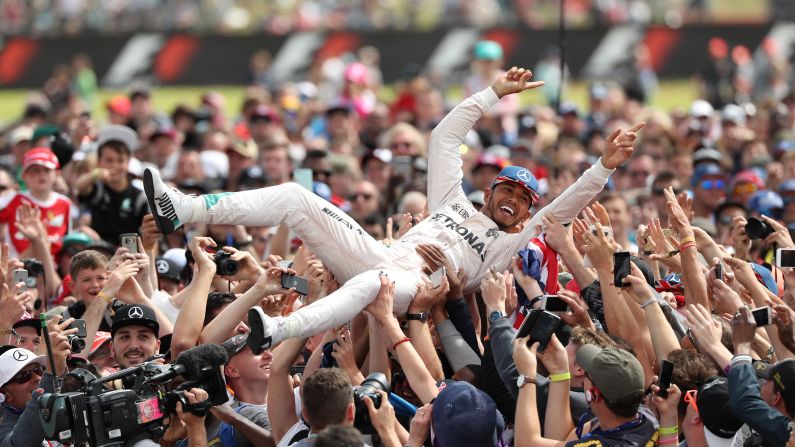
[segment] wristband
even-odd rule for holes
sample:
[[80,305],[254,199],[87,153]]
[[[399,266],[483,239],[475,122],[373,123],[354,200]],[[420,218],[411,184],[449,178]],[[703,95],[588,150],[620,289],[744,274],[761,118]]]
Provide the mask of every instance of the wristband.
[[393,344],[392,349],[393,351],[400,345],[407,342],[410,342],[410,340],[408,337],[404,337],[404,338],[397,342]]
[[640,305],[641,309],[644,309],[650,305],[656,302],[657,302],[657,298],[654,296],[651,297],[642,303]]
[[690,236],[680,239],[680,245],[685,244],[690,242],[695,243],[695,239],[693,236]]
[[112,298],[108,297],[103,291],[101,291],[96,295],[100,298],[107,302],[108,306],[112,304]]
[[667,439],[659,439],[657,442],[658,445],[673,444],[678,444],[679,441],[677,436]]
[[686,242],[680,246],[680,253],[684,251],[685,249],[690,248],[695,248],[696,246],[695,242]]
[[571,379],[571,375],[568,371],[563,373],[555,374],[549,376],[549,381],[552,382],[559,382],[569,380]]
[[658,431],[660,435],[671,435],[678,434],[679,429],[678,425],[674,425],[676,426],[666,427],[659,427]]

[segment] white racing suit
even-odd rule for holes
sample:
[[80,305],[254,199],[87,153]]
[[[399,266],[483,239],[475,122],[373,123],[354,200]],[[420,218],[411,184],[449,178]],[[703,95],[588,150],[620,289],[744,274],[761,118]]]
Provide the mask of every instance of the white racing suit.
[[342,286],[329,296],[297,311],[286,317],[277,317],[277,324],[286,328],[288,337],[306,337],[340,325],[350,320],[375,298],[380,287],[378,272],[383,270],[395,284],[394,311],[396,315],[404,314],[422,279],[422,260],[415,251],[417,244],[437,244],[456,269],[463,268],[469,278],[464,290],[475,291],[492,265],[501,271],[509,267],[510,258],[541,232],[542,214],[553,213],[560,222],[568,223],[602,190],[612,171],[603,167],[600,161],[586,171],[577,182],[533,217],[520,233],[510,234],[500,231],[492,220],[476,210],[466,198],[461,186],[463,175],[459,147],[470,128],[499,99],[490,87],[471,96],[450,112],[433,131],[429,149],[428,178],[428,207],[430,215],[388,248],[369,235],[350,217],[333,205],[295,183],[205,198],[207,205],[204,215],[191,219],[213,224],[240,224],[248,226],[275,226],[286,223],[331,271]]

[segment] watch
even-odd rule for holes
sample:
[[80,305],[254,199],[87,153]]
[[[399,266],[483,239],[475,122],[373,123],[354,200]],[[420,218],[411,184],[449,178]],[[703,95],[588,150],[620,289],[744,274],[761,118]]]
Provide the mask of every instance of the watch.
[[517,378],[516,385],[517,383],[517,388],[521,389],[523,386],[529,383],[533,384],[537,384],[536,379],[525,375],[519,375]]
[[427,311],[423,311],[425,312],[415,313],[407,313],[406,318],[407,321],[411,321],[414,320],[419,321],[423,323],[427,322],[429,316],[429,312]]
[[498,311],[494,311],[490,313],[488,318],[490,322],[493,322],[500,318],[504,318],[505,316],[504,312]]

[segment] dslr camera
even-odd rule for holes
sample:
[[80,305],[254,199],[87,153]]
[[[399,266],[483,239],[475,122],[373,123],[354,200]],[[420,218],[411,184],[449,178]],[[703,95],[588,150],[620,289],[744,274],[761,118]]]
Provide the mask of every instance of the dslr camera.
[[765,221],[755,217],[749,217],[745,226],[746,233],[750,239],[764,239],[768,236],[774,232],[774,229]]
[[238,273],[240,266],[237,260],[231,259],[231,253],[221,250],[220,250],[215,253],[213,260],[217,267],[217,274],[223,276],[232,276]]
[[390,392],[390,386],[385,375],[379,372],[375,372],[368,375],[364,381],[358,386],[353,389],[355,409],[355,418],[354,425],[362,434],[376,436],[377,432],[373,425],[366,405],[363,398],[368,397],[372,400],[375,408],[380,408],[382,402],[381,395],[375,392],[379,390],[388,393]]

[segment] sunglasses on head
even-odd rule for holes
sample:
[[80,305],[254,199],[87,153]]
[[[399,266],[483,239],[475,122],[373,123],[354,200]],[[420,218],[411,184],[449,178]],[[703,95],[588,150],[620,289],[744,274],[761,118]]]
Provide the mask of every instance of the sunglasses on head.
[[753,183],[738,183],[733,189],[733,195],[744,194],[752,194],[758,190],[758,186]]
[[29,370],[21,371],[14,376],[8,383],[22,384],[30,381],[34,372],[37,376],[41,377],[47,369],[43,365],[37,364],[34,368]]
[[702,180],[699,184],[702,189],[710,190],[711,189],[720,190],[724,189],[725,185],[725,180]]
[[697,405],[696,397],[698,390],[696,389],[692,389],[687,391],[686,391],[683,397],[683,401],[692,407],[696,412],[696,414],[700,414]]

